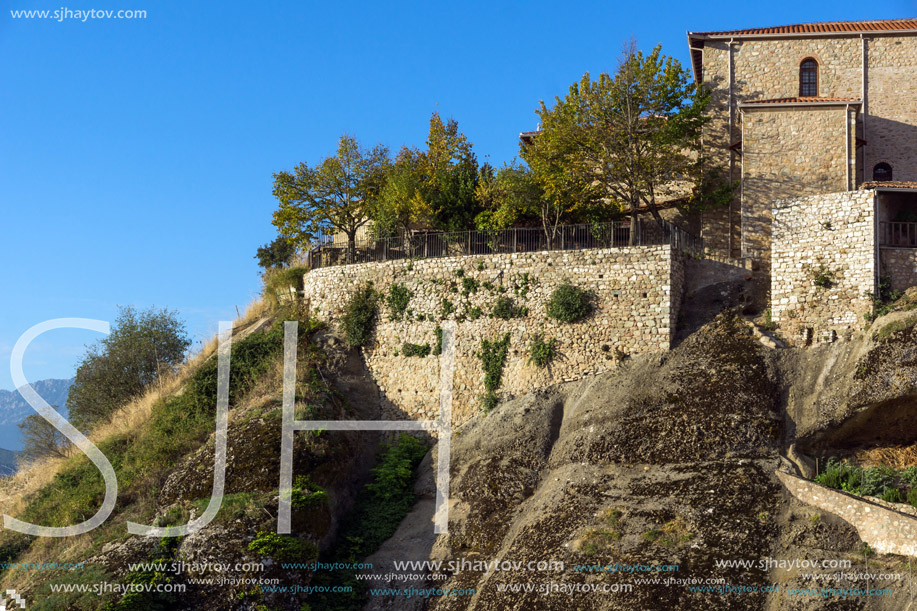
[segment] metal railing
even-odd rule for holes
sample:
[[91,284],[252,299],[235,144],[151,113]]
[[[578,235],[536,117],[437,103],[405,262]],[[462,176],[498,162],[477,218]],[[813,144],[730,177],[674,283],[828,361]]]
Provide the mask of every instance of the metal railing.
[[[309,253],[309,264],[312,269],[339,265],[412,259],[491,254],[624,247],[631,246],[631,222],[627,220],[596,224],[562,225],[549,237],[542,228],[515,228],[493,231],[474,230],[459,232],[416,232],[402,236],[375,240],[356,241],[352,250],[345,242],[315,246]],[[669,244],[675,248],[699,257],[703,251],[703,240],[666,221],[661,226],[654,220],[637,220],[633,245],[656,245]]]
[[917,223],[911,222],[879,222],[879,242],[880,246],[889,246],[917,248]]

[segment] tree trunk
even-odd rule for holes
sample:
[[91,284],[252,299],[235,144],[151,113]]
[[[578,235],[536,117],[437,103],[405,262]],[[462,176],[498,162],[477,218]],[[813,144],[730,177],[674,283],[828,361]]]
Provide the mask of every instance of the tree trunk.
[[638,219],[638,210],[637,206],[632,204],[630,212],[630,234],[629,245],[633,246],[637,244]]
[[347,263],[350,264],[354,263],[355,247],[355,238],[357,230],[355,228],[354,230],[345,232],[347,236],[348,240],[347,257]]

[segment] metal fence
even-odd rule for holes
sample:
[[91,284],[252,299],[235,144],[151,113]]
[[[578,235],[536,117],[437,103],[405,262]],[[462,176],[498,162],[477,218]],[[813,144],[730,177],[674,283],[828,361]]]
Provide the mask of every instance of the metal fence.
[[917,247],[917,223],[911,222],[880,222],[880,227],[879,244],[883,246],[909,247],[913,248]]
[[[565,225],[557,227],[556,232],[546,232],[541,228],[515,228],[493,231],[474,230],[459,232],[416,232],[402,236],[375,240],[356,240],[352,249],[345,243],[323,244],[312,249],[309,254],[309,263],[312,269],[346,264],[457,256],[620,247],[631,246],[631,222],[627,220],[595,224]],[[641,220],[636,222],[633,245],[668,245],[699,257],[703,251],[703,240],[666,221],[661,226],[654,220]]]

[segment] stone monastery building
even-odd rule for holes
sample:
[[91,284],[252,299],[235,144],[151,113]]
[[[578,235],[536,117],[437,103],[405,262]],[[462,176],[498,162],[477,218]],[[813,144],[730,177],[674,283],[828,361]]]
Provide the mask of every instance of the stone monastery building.
[[[712,89],[711,120],[704,133],[704,144],[712,158],[741,186],[731,206],[702,213],[701,230],[708,252],[723,257],[750,261],[770,272],[773,319],[811,341],[813,333],[830,337],[859,321],[869,305],[863,294],[876,291],[883,280],[900,289],[917,284],[917,19],[818,23],[714,32],[687,32],[694,78]],[[818,293],[812,291],[813,277],[823,279]]]

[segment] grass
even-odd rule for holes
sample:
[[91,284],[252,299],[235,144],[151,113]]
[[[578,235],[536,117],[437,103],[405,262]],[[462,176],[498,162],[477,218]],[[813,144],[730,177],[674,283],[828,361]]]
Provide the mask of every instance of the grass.
[[911,330],[917,323],[917,314],[904,319],[894,321],[883,326],[874,333],[873,340],[879,343],[887,341],[897,334]]
[[318,558],[318,548],[314,543],[291,536],[278,534],[272,531],[259,531],[254,539],[248,546],[248,550],[262,556],[268,556],[280,562],[307,562]]
[[900,469],[882,465],[863,467],[846,460],[831,458],[827,462],[824,470],[815,477],[816,482],[826,487],[845,491],[857,495],[877,497],[889,502],[910,502],[916,506],[913,501],[917,501],[917,467],[912,466]]
[[679,517],[667,522],[658,528],[652,528],[641,535],[645,541],[666,547],[673,548],[684,544],[693,539],[694,535],[689,529],[687,522],[683,519]]
[[621,522],[622,514],[618,509],[610,508],[601,513],[599,517],[600,524],[587,530],[576,546],[581,553],[592,555],[604,551],[609,551],[614,547],[613,543],[621,538]]
[[304,274],[310,271],[305,267],[293,266],[295,267],[274,268],[267,270],[263,276],[263,298],[271,307],[275,307],[294,299],[297,297],[296,293],[291,294],[290,289],[296,292],[303,290]]

